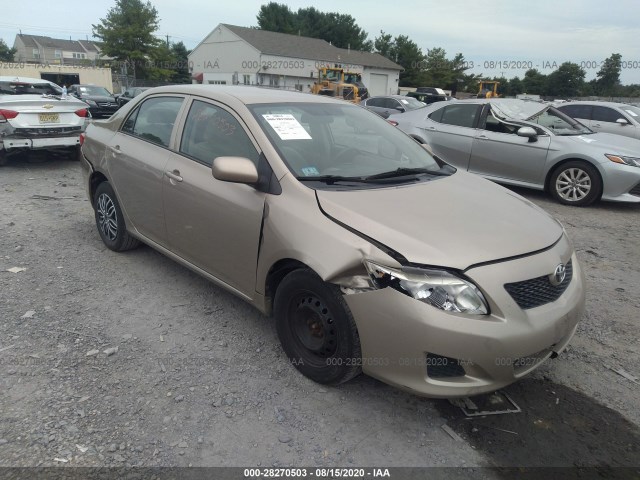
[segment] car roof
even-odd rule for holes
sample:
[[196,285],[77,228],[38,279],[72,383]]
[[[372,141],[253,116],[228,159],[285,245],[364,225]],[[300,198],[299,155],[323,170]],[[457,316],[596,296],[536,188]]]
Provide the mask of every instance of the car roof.
[[31,77],[11,76],[0,76],[0,81],[3,82],[27,83],[45,83],[54,85],[58,86],[55,83],[44,79]]
[[572,105],[583,105],[600,106],[617,107],[621,108],[628,105],[624,103],[618,102],[603,101],[599,101],[593,100],[595,101],[572,101],[561,104],[556,107],[557,108]]
[[262,87],[219,85],[188,84],[186,85],[176,85],[159,87],[155,87],[145,91],[145,96],[161,93],[171,93],[191,95],[197,95],[223,101],[238,101],[245,104],[278,103],[337,103],[342,104],[346,103],[344,100],[336,99],[326,96]]

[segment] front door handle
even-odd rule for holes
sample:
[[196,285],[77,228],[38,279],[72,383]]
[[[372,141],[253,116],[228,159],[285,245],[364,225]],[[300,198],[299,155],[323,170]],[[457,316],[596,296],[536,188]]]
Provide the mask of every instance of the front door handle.
[[436,131],[436,127],[432,126],[430,126],[429,125],[428,130],[435,131]]
[[170,171],[166,171],[165,174],[171,181],[180,182],[184,181],[183,180],[182,176],[180,176],[180,172],[176,169],[177,170]]
[[117,145],[114,147],[110,146],[108,147],[111,151],[113,153],[117,155],[121,154],[122,152],[119,145]]
[[489,138],[488,136],[484,135],[480,135],[476,138],[483,140],[488,140]]
[[595,127],[601,128],[601,124],[597,123],[592,125]]

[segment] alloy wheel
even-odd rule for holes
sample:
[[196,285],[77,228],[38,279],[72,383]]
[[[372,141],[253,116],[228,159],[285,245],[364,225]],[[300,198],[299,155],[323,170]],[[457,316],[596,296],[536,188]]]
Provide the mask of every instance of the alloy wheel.
[[585,198],[591,190],[592,186],[592,181],[590,175],[585,171],[579,168],[569,168],[563,171],[558,175],[555,186],[558,195],[563,199],[570,202],[576,202]]
[[98,223],[99,227],[106,238],[114,242],[118,234],[117,223],[117,212],[113,201],[107,194],[103,193],[99,195],[97,203]]

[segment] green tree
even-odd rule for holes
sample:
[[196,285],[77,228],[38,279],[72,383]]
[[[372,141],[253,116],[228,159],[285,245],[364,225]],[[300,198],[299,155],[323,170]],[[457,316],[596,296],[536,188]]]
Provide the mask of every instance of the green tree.
[[182,41],[171,44],[171,52],[174,58],[174,72],[170,80],[175,83],[191,83],[191,75],[188,66],[188,56],[189,52]]
[[522,84],[524,88],[524,93],[531,94],[544,95],[546,92],[547,76],[541,73],[536,69],[531,69],[526,71],[523,79]]
[[9,48],[9,46],[5,43],[3,39],[0,39],[0,61],[10,61],[8,62],[14,61],[14,57],[16,53],[16,49],[14,48]]
[[258,26],[261,29],[275,32],[293,34],[297,34],[297,20],[295,15],[286,4],[280,4],[276,2],[271,2],[266,5],[262,5],[257,16]]
[[287,5],[271,2],[266,5],[262,5],[257,16],[258,28],[282,33],[299,34],[303,36],[322,39],[340,48],[350,48],[355,50],[372,51],[373,43],[369,40],[367,32],[357,25],[356,21],[351,15],[334,12],[322,12],[314,7],[300,8],[295,14]]
[[160,42],[154,35],[159,25],[159,20],[156,8],[148,0],[145,4],[140,0],[116,0],[114,7],[110,9],[105,18],[100,19],[100,23],[93,26],[93,35],[101,40],[102,53],[107,56],[112,57],[127,67],[128,74],[144,78],[146,66]]
[[620,85],[621,59],[622,58],[620,54],[615,53],[605,60],[601,68],[596,74],[597,78],[596,84],[599,95],[615,95]]
[[375,38],[373,44],[375,48],[376,52],[386,57],[402,66],[404,70],[400,73],[399,86],[419,86],[423,84],[423,72],[425,64],[425,58],[421,50],[417,44],[404,35],[397,36],[392,40],[392,36],[381,31],[380,36]]
[[520,78],[516,76],[509,80],[509,82],[508,95],[513,96],[515,96],[524,92],[524,88],[522,82]]
[[577,64],[570,62],[565,62],[548,76],[546,94],[548,95],[566,98],[580,96],[583,89],[586,72]]

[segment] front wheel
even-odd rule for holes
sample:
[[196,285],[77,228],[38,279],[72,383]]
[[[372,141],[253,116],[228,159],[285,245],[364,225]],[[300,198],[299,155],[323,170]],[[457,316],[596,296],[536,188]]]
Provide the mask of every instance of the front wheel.
[[97,186],[94,198],[95,221],[101,238],[104,244],[110,249],[114,251],[121,252],[135,248],[141,243],[127,232],[122,212],[114,191],[109,182],[105,181]]
[[591,204],[599,198],[602,192],[602,182],[596,169],[591,165],[582,161],[571,161],[562,165],[555,170],[550,180],[550,190],[553,197],[561,203],[568,205],[579,206],[586,206]]
[[359,338],[355,322],[338,287],[325,282],[311,270],[301,269],[289,273],[280,283],[275,296],[274,311],[278,336],[285,352],[294,366],[304,375],[318,383],[336,385],[350,380],[361,372],[361,351]]

